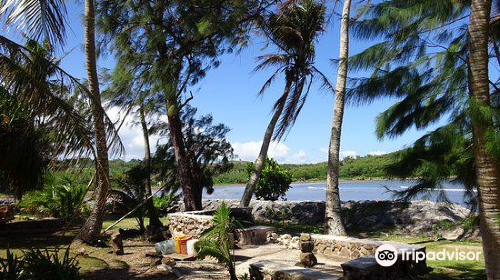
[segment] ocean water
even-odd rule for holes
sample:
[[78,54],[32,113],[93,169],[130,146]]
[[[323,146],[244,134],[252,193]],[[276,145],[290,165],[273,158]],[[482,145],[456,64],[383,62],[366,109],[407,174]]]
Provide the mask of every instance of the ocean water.
[[[352,200],[356,201],[365,200],[385,200],[394,198],[392,191],[402,191],[416,183],[413,181],[406,181],[389,180],[385,181],[349,181],[340,183],[340,197],[342,201],[347,201]],[[285,198],[290,201],[325,201],[326,182],[319,182],[317,183],[293,183],[288,191]],[[217,186],[211,195],[204,193],[204,198],[209,199],[221,198],[226,199],[240,199],[244,191],[245,185],[231,185],[229,186]],[[450,182],[444,184],[443,189],[449,200],[459,204],[465,205],[463,196],[465,192],[463,188]],[[437,191],[429,191],[428,193],[416,198],[416,200],[424,199],[436,201],[439,194]]]

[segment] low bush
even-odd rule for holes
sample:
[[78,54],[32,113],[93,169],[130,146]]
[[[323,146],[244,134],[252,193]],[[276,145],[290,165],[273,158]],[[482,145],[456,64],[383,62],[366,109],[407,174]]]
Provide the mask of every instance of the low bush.
[[81,279],[79,272],[80,267],[76,258],[70,256],[69,246],[61,255],[59,248],[51,249],[32,249],[28,251],[25,251],[21,257],[16,256],[9,250],[7,250],[6,259],[0,259],[0,280],[74,280]]
[[85,197],[88,189],[84,186],[78,185],[74,185],[70,184],[59,186],[47,186],[42,190],[31,192],[25,195],[20,203],[25,212],[41,216],[50,216],[61,219],[67,225],[75,223],[84,219],[88,213],[88,209],[85,203]]
[[[292,176],[288,171],[284,169],[273,159],[266,158],[265,166],[257,182],[254,193],[257,199],[261,199],[273,201],[280,199],[285,199],[286,192],[289,190],[291,182],[293,181]],[[247,166],[247,171],[249,176],[253,173],[254,167],[254,163],[249,163]]]
[[160,213],[166,213],[168,212],[170,207],[172,207],[174,203],[178,200],[178,196],[174,194],[164,194],[161,196],[154,196],[153,198],[153,202],[154,206],[158,209]]

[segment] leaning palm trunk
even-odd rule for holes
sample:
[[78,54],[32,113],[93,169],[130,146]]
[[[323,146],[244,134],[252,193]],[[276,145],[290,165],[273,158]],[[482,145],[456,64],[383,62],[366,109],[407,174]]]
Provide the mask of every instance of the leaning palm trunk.
[[[492,130],[492,119],[484,119],[484,116],[473,116],[472,120],[473,128],[473,142],[474,148],[480,211],[480,229],[482,237],[487,279],[492,280],[500,279],[500,225],[499,221],[500,213],[500,163],[487,150],[486,145],[487,141],[486,132]],[[491,8],[491,0],[472,0],[468,34],[469,61],[469,91],[472,99],[480,106],[485,106],[490,107],[489,83],[488,68],[488,37],[489,19]]]
[[344,109],[348,62],[349,34],[349,17],[351,0],[345,0],[342,13],[340,40],[340,47],[339,62],[334,105],[334,109],[331,133],[331,137],[329,147],[327,177],[326,199],[325,222],[325,230],[328,234],[337,235],[346,235],[345,228],[341,218],[341,208],[339,192],[340,141]]
[[255,187],[257,183],[259,177],[264,167],[269,147],[272,137],[274,133],[275,127],[282,113],[287,98],[290,91],[291,83],[291,79],[287,76],[287,81],[285,86],[284,93],[279,102],[275,112],[266,130],[261,148],[261,149],[255,163],[255,167],[246,186],[244,193],[240,202],[240,207],[248,207],[254,192]]
[[[144,106],[141,102],[139,109],[141,126],[142,128],[145,147],[145,152],[144,161],[146,162],[148,175],[146,186],[146,195],[150,197],[152,193],[151,184],[151,154],[149,137],[149,133],[144,110]],[[148,211],[149,221],[149,225],[153,227],[157,227],[162,226],[162,224],[157,215],[156,210],[154,207],[153,200],[148,200],[146,206]]]
[[106,139],[106,134],[103,113],[101,109],[101,99],[98,81],[96,60],[95,37],[95,25],[94,2],[91,0],[85,0],[85,42],[86,64],[88,78],[89,90],[92,96],[92,110],[95,133],[96,145],[96,159],[95,157],[96,166],[97,200],[94,208],[86,222],[80,231],[77,238],[88,243],[94,243],[99,239],[105,212],[105,205],[110,188],[109,179],[109,173],[108,150]]

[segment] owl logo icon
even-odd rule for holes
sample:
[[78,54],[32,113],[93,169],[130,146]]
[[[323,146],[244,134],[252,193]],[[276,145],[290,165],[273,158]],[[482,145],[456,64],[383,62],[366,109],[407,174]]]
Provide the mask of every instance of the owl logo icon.
[[382,266],[387,267],[394,265],[397,261],[398,253],[397,249],[394,246],[387,244],[378,247],[375,253],[375,257],[378,264]]

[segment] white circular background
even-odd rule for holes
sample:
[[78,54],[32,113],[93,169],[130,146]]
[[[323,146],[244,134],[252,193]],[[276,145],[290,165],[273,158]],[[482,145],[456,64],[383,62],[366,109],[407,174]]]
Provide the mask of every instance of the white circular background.
[[[398,253],[397,249],[393,246],[388,244],[385,244],[378,247],[375,253],[375,257],[378,264],[382,266],[387,267],[391,266],[396,263],[398,255]],[[393,252],[395,257],[391,260],[383,260],[379,259],[379,252],[383,252],[381,251],[391,251]]]

